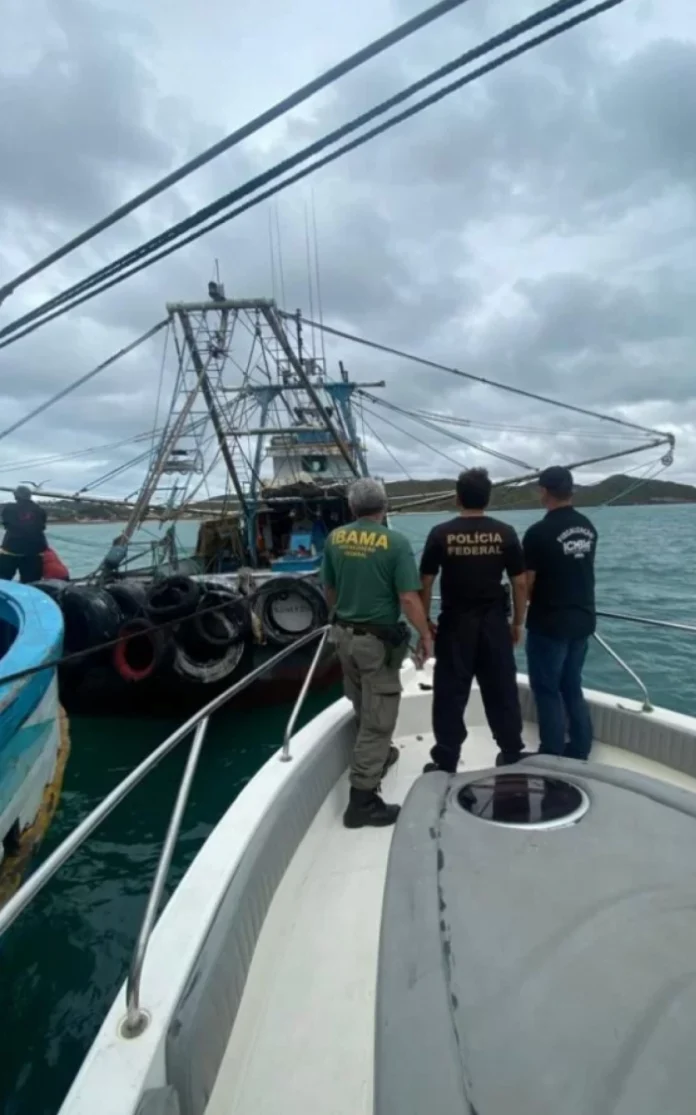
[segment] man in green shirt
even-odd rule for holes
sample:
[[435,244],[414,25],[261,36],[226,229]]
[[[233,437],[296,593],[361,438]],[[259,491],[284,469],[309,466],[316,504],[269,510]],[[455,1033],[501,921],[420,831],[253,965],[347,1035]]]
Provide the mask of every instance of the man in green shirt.
[[419,657],[432,657],[432,639],[419,593],[420,579],[408,538],[384,525],[387,501],[383,484],[368,478],[355,481],[347,495],[356,521],[332,531],[326,542],[322,572],[327,602],[333,614],[333,635],[343,671],[345,691],[356,712],[358,728],[352,763],[350,801],[343,820],[348,828],[393,825],[400,806],[385,804],[379,794],[381,780],[388,767],[398,759],[398,749],[390,745],[398,714],[401,693],[400,670],[408,650],[409,629],[400,619],[402,610],[420,635]]

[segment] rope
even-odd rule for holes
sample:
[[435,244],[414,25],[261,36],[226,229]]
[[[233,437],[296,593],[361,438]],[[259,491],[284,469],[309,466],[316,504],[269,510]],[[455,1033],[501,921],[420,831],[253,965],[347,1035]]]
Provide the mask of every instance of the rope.
[[240,128],[130,200],[88,229],[22,273],[0,289],[0,303],[19,286],[97,235],[188,175],[297,106],[327,86],[422,28],[462,5],[467,0],[441,0],[437,4],[402,24],[329,69]]
[[[336,159],[445,98],[469,83],[589,19],[620,4],[624,0],[607,0],[535,37],[453,82],[293,175],[187,236],[186,232],[304,161],[441,78],[537,25],[569,10],[586,0],[559,0],[554,4],[471,50],[358,117],[293,155],[154,238],[0,330],[0,349],[41,326],[183,247]],[[160,252],[159,247],[178,237],[184,237]],[[316,323],[308,321],[307,326],[318,328]]]

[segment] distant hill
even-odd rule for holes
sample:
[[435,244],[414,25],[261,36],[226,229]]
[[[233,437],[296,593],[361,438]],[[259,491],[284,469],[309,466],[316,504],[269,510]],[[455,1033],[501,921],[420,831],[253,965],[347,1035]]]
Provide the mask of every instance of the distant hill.
[[[590,485],[576,485],[574,502],[579,506],[596,506],[610,501],[615,505],[641,505],[675,503],[696,503],[696,486],[660,480],[647,480],[638,485],[639,477],[616,474]],[[454,506],[453,479],[432,480],[392,482],[386,485],[389,496],[397,506],[408,501],[397,497],[410,496],[416,501],[420,495],[442,491],[448,494],[440,500],[422,505],[422,509],[429,511],[449,510]],[[491,509],[539,509],[538,487],[534,481],[514,488],[494,489]]]
[[[696,486],[659,480],[648,480],[636,487],[639,477],[615,474],[593,485],[577,485],[575,499],[577,506],[594,506],[610,501],[617,505],[637,505],[675,503],[696,503]],[[115,505],[89,501],[86,496],[84,504],[66,500],[42,500],[50,523],[72,523],[102,521],[122,521],[127,517],[128,511]],[[417,500],[420,495],[443,491],[443,499],[422,505],[422,509],[428,511],[450,510],[454,505],[453,478],[388,482],[386,486],[390,497],[397,507],[408,501],[398,498],[407,496]],[[537,509],[539,505],[537,485],[532,482],[518,487],[494,490],[491,508]],[[211,515],[215,513],[223,502],[230,511],[235,503],[224,497],[213,497],[198,504],[199,510],[185,517],[199,517],[206,514],[204,507],[209,506]]]

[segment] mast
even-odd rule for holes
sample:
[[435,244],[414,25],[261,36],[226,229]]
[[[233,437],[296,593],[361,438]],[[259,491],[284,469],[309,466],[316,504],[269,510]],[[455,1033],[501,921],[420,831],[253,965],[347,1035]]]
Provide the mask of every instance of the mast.
[[198,375],[201,391],[209,413],[220,451],[242,510],[246,513],[248,509],[242,486],[226,438],[225,430],[223,426],[206,369],[197,346],[187,309],[182,305],[175,307],[174,313],[178,316],[195,371]]
[[332,436],[341,453],[352,472],[356,477],[360,476],[360,471],[356,466],[350,451],[336,426],[323,404],[319,395],[306,372],[304,364],[294,352],[289,342],[284,329],[278,318],[275,306],[267,303],[261,307],[261,311],[269,325],[277,341],[315,407],[324,424]]

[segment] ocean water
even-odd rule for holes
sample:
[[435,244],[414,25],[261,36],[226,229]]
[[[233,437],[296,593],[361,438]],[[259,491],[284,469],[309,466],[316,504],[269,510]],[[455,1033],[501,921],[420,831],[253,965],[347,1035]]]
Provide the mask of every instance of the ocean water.
[[[95,836],[77,853],[0,944],[0,978],[4,1019],[0,1073],[0,1109],[4,1115],[54,1115],[125,974],[185,759],[186,743],[166,759],[109,818]],[[691,506],[597,508],[588,512],[601,534],[597,560],[598,608],[696,623],[696,508]],[[225,809],[279,744],[290,709],[276,708],[216,718],[209,733],[187,809],[170,881],[174,886]],[[38,863],[177,723],[72,718],[72,749],[59,811],[42,847]],[[696,714],[696,636],[602,619],[599,631],[646,683],[653,703]],[[52,544],[76,576],[94,569],[119,528],[115,523],[57,527],[49,532]],[[636,684],[600,648],[592,648],[587,665],[587,684],[636,698]],[[412,514],[398,517],[393,524],[408,535],[417,554],[430,527],[448,516]],[[538,516],[534,512],[497,512],[520,532]],[[337,694],[310,696],[301,720],[306,720]],[[184,523],[181,538],[184,549],[194,546],[198,524]],[[146,544],[160,532],[155,524],[148,524],[134,542]]]

